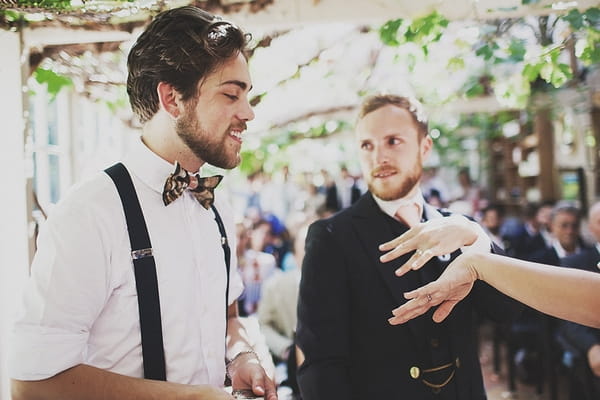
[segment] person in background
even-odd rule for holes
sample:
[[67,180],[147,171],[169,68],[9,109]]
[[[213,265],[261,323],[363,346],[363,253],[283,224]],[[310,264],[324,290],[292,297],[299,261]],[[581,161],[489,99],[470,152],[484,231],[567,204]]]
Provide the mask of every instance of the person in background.
[[[600,329],[586,326],[572,322],[564,321],[558,330],[558,340],[563,346],[563,350],[570,353],[575,362],[570,366],[573,370],[573,376],[577,377],[579,387],[586,388],[588,392],[579,396],[583,398],[596,399],[600,397]],[[596,202],[588,211],[588,228],[594,241],[593,246],[589,247],[574,255],[565,257],[561,261],[562,266],[575,268],[596,273],[600,272],[600,202]]]
[[471,178],[468,168],[462,168],[458,174],[458,181],[460,186],[461,192],[452,202],[463,202],[468,206],[466,215],[470,216],[474,216],[480,211],[480,201],[482,197],[481,190],[475,182]]
[[521,259],[527,259],[533,254],[551,245],[551,236],[548,229],[553,203],[545,203],[541,204],[535,203],[528,203],[523,207],[522,214],[522,225],[516,232],[507,238],[509,245],[507,249],[507,255]]
[[[141,137],[123,160],[141,206],[153,248],[133,254],[127,231],[137,226],[127,223],[116,185],[106,173],[99,173],[76,187],[54,208],[41,232],[24,298],[24,307],[14,327],[10,359],[12,399],[116,399],[233,399],[223,388],[227,371],[234,390],[247,390],[271,400],[277,397],[273,382],[267,377],[238,317],[236,300],[243,289],[234,252],[229,258],[221,227],[235,249],[235,234],[232,211],[221,195],[212,195],[219,176],[204,180],[196,175],[205,163],[230,170],[240,164],[240,150],[247,123],[255,117],[247,96],[252,86],[245,54],[248,37],[239,28],[194,6],[170,9],[156,16],[137,40],[129,53],[127,89],[131,105],[143,125]],[[141,257],[156,265],[157,287],[160,315],[158,335],[162,334],[162,349],[166,376],[146,376],[146,352],[142,353],[141,329],[133,261]],[[216,225],[220,214],[223,226]]]
[[353,204],[360,197],[361,193],[356,181],[356,178],[351,175],[345,165],[340,166],[340,175],[337,180],[333,180],[327,185],[326,192],[326,207],[333,212],[336,212],[346,208]]
[[[394,268],[381,262],[378,245],[399,235],[423,219],[447,219],[442,212],[424,202],[419,186],[423,163],[431,152],[432,140],[428,133],[427,121],[420,105],[412,99],[393,95],[378,95],[366,98],[360,109],[355,131],[363,177],[370,188],[355,204],[327,219],[314,222],[308,231],[299,293],[297,343],[305,358],[298,370],[298,380],[302,399],[423,399],[436,397],[455,400],[482,400],[485,396],[475,337],[476,322],[473,314],[476,309],[499,318],[511,318],[518,309],[519,305],[485,284],[478,285],[470,301],[463,303],[459,312],[445,324],[434,324],[427,315],[403,326],[391,326],[387,321],[391,309],[404,302],[402,293],[437,278],[450,260],[459,254],[452,249],[444,256],[434,259],[418,274],[403,278],[394,276]],[[472,222],[471,228],[480,233],[480,239],[460,245],[481,246],[479,251],[490,252],[491,242],[478,223]]]
[[495,204],[491,204],[481,209],[481,224],[486,232],[494,243],[504,250],[506,248],[505,244],[505,240],[501,234],[501,230],[504,219],[504,212],[501,206]]
[[[262,286],[265,279],[272,275],[277,268],[276,260],[273,255],[264,251],[265,247],[270,240],[272,234],[271,225],[266,219],[261,219],[245,232],[248,238],[246,242],[246,248],[239,248],[239,269],[244,285],[244,290],[239,300],[239,311],[242,316],[249,316],[256,312],[262,296]],[[244,230],[240,233],[244,235]]]
[[300,227],[294,238],[293,254],[296,267],[283,271],[278,270],[264,282],[262,298],[259,304],[257,315],[268,346],[273,356],[275,364],[282,363],[286,364],[286,378],[282,384],[290,386],[295,394],[299,394],[296,379],[295,336],[297,321],[296,313],[302,261],[304,256],[304,244],[307,232],[309,226],[305,225]]
[[585,248],[580,235],[581,218],[579,209],[569,205],[561,204],[557,204],[552,211],[550,216],[549,229],[551,236],[550,246],[533,253],[528,258],[529,261],[559,266],[562,258],[576,254]]

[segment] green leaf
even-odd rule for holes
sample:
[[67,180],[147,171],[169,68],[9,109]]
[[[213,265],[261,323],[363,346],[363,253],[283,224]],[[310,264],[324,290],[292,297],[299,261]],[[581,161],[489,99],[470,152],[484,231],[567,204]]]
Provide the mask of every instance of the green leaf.
[[469,98],[477,97],[483,94],[484,94],[485,90],[483,86],[479,83],[475,83],[475,84],[467,88],[465,92],[466,97]]
[[525,44],[522,40],[516,39],[512,39],[509,46],[508,51],[510,56],[510,60],[514,62],[519,62],[523,61],[526,51]]
[[536,4],[540,2],[540,0],[522,0],[522,5],[527,5]]
[[579,30],[583,28],[584,24],[584,19],[582,14],[576,9],[572,9],[568,14],[562,17],[562,19],[566,20],[571,26],[574,30]]
[[18,21],[22,17],[20,13],[16,11],[12,10],[0,10],[0,15],[4,14],[5,17],[8,22],[14,22]]
[[398,19],[394,20],[391,20],[385,23],[379,30],[379,34],[381,39],[383,43],[389,46],[397,46],[401,43],[397,40],[398,31],[403,22],[403,19]]
[[456,71],[461,70],[465,68],[465,63],[463,58],[461,57],[453,57],[449,59],[447,66],[448,70],[452,71]]
[[52,102],[62,88],[72,86],[73,84],[72,80],[68,77],[61,75],[57,74],[53,71],[41,68],[37,68],[33,74],[36,80],[41,84],[46,84],[48,93]]
[[485,44],[477,49],[476,51],[476,55],[478,56],[482,56],[486,61],[491,59],[493,57],[494,53],[494,49],[487,44]]
[[583,13],[584,18],[590,25],[591,26],[598,26],[600,23],[600,8],[595,7],[587,10]]
[[533,82],[537,79],[540,74],[540,71],[544,64],[542,63],[538,63],[536,64],[526,64],[524,67],[522,74],[529,82]]

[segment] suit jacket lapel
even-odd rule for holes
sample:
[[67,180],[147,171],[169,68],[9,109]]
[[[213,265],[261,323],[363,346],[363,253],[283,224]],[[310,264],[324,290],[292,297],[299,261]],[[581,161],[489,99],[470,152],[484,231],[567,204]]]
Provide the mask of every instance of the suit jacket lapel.
[[[353,216],[353,224],[360,239],[361,243],[364,247],[369,259],[372,260],[372,266],[380,275],[388,289],[398,305],[404,304],[406,300],[403,295],[406,292],[417,288],[422,285],[418,273],[408,273],[401,277],[396,276],[394,272],[396,269],[407,261],[412,253],[403,256],[396,260],[386,263],[381,263],[378,258],[383,254],[378,248],[379,245],[392,239],[397,236],[392,230],[388,218],[391,218],[381,211],[373,199],[369,192],[358,200],[353,207],[354,211]],[[419,334],[420,318],[411,320],[407,323],[417,336]]]

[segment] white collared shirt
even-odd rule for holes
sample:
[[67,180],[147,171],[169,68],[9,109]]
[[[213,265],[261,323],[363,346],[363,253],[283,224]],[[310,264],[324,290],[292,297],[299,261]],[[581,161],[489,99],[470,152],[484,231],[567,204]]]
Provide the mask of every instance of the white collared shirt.
[[[437,218],[443,218],[443,216],[436,208],[425,203],[421,190],[418,187],[414,194],[410,196],[390,201],[386,201],[379,198],[373,194],[373,198],[382,211],[393,218],[395,218],[396,212],[401,205],[414,204],[418,207],[421,219],[424,212],[426,220]],[[488,253],[491,252],[491,240],[483,229],[479,224],[476,224],[477,235],[478,237],[475,242],[470,245],[461,247],[461,252],[466,252],[475,251]]]
[[580,251],[580,247],[576,246],[575,250],[572,252],[567,252],[564,248],[556,238],[553,238],[551,244],[551,245],[554,249],[556,253],[559,258],[560,259],[565,258],[564,257],[578,253]]
[[[37,252],[32,265],[32,275],[26,287],[24,306],[14,327],[9,359],[11,377],[22,380],[42,380],[79,364],[86,364],[133,377],[143,377],[137,296],[127,229],[120,200],[112,180],[104,173],[99,173],[91,179],[78,185],[56,206],[40,232]],[[173,166],[149,150],[140,140],[124,160],[133,180],[147,224],[155,258],[159,287],[167,379],[177,383],[223,385],[225,373],[225,262],[218,229],[212,210],[205,210],[188,191],[166,208],[162,201],[162,191],[166,177],[174,170]],[[235,249],[235,231],[232,212],[217,189],[215,204],[224,222],[231,249]],[[243,288],[237,269],[237,257],[232,250],[229,301],[233,302],[241,293]]]

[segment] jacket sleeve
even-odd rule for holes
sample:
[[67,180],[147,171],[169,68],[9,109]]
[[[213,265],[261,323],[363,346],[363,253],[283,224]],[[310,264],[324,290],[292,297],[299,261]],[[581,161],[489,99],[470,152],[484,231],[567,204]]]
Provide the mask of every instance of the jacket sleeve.
[[298,311],[297,343],[305,356],[305,360],[298,370],[298,382],[303,400],[330,399],[343,399],[351,397],[349,381],[348,362],[350,351],[349,342],[349,289],[344,252],[335,241],[333,229],[326,221],[316,221],[309,229],[306,241],[306,250],[303,264],[299,295]]
[[568,344],[579,351],[580,355],[583,359],[587,359],[587,354],[589,350],[593,345],[600,344],[600,330],[578,324],[568,321],[562,321],[559,330],[558,335],[562,337]]

